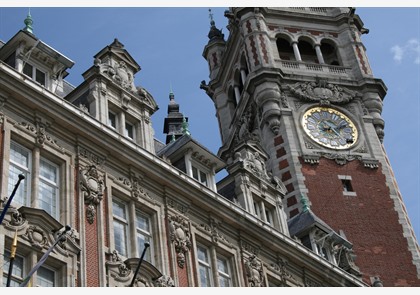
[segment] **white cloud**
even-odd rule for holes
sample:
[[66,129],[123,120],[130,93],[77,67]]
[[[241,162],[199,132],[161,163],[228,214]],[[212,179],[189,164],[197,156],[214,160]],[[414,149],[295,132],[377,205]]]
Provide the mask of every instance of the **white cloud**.
[[420,64],[420,43],[418,39],[409,39],[405,44],[401,46],[399,45],[394,45],[390,50],[392,54],[393,52],[393,59],[398,63],[402,62],[403,59],[408,59],[412,61],[412,62],[416,64]]

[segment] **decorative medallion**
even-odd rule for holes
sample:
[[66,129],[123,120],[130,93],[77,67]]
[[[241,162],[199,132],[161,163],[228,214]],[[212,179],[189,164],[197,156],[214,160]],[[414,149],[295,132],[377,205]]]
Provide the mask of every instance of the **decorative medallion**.
[[45,247],[48,246],[48,241],[47,236],[44,231],[40,228],[36,226],[29,226],[26,231],[24,235],[24,237],[28,239],[31,244],[32,247],[41,250]]

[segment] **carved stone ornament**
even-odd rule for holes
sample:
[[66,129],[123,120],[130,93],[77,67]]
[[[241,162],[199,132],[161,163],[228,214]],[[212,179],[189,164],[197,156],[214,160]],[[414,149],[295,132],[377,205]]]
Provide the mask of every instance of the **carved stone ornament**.
[[105,63],[100,64],[100,66],[101,72],[107,74],[113,82],[125,89],[131,92],[136,92],[136,89],[134,85],[134,79],[132,73],[128,70],[127,66],[124,61],[120,61],[114,65],[110,65]]
[[279,258],[277,262],[278,263],[273,263],[270,265],[273,270],[280,276],[282,283],[286,283],[287,280],[292,278],[292,276],[290,272],[288,271],[287,266],[288,265],[287,262]]
[[323,157],[334,160],[339,165],[344,165],[348,162],[355,160],[362,160],[362,156],[358,155],[347,154],[335,153],[328,153],[320,152],[316,154],[318,154]]
[[46,233],[40,228],[36,226],[29,226],[26,231],[24,235],[25,238],[28,239],[31,244],[32,247],[41,250],[45,247],[48,246],[48,241]]
[[83,167],[80,171],[80,181],[81,189],[85,204],[87,205],[86,212],[87,219],[90,224],[92,224],[96,215],[96,206],[99,204],[103,197],[103,187],[104,185],[102,176],[100,176],[97,170],[95,165],[89,165],[91,166]]
[[179,268],[183,268],[185,264],[185,255],[191,248],[191,242],[189,226],[188,221],[182,217],[177,215],[178,216],[171,216],[169,219],[170,233],[170,237],[171,241],[175,246],[175,250],[177,254],[177,261]]
[[157,287],[175,287],[175,284],[173,280],[170,276],[164,275],[159,278],[153,281],[154,286]]
[[263,271],[262,264],[258,258],[254,255],[251,255],[245,262],[245,268],[248,281],[248,285],[251,287],[262,287],[264,286],[263,279]]
[[136,199],[138,200],[145,199],[145,198],[155,202],[146,191],[144,188],[141,184],[142,179],[138,177],[133,173],[131,173],[130,178],[129,180],[125,178],[121,177],[118,178],[119,181],[131,189],[131,196]]
[[356,256],[353,250],[348,248],[341,245],[339,245],[335,250],[335,256],[338,266],[349,273],[350,273],[356,276],[361,277],[361,274],[359,269],[356,265],[354,261]]
[[47,124],[37,121],[35,126],[32,125],[26,122],[22,122],[18,124],[20,127],[25,129],[32,133],[36,136],[36,141],[38,145],[42,147],[46,143],[48,143],[62,150],[63,148],[58,145],[56,140],[53,139],[50,135],[46,133]]
[[305,101],[314,102],[318,102],[322,105],[327,105],[334,104],[339,105],[346,104],[356,98],[357,94],[345,88],[329,83],[325,80],[321,80],[316,82],[307,82],[303,83],[299,82],[293,85],[288,85],[289,90],[293,93],[296,97]]
[[212,217],[210,220],[210,224],[200,224],[200,227],[204,229],[206,231],[210,233],[211,237],[213,243],[218,244],[219,241],[222,241],[230,246],[234,247],[233,246],[226,238],[226,237],[221,234],[218,228],[218,222],[216,222]]

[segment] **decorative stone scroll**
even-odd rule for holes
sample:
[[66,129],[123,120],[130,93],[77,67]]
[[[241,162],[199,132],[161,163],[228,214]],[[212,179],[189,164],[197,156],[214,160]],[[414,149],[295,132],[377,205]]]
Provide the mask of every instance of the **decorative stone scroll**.
[[170,237],[172,243],[174,243],[176,254],[177,252],[177,261],[179,268],[183,268],[185,264],[185,254],[190,250],[192,245],[191,242],[191,235],[189,227],[188,221],[182,217],[178,215],[169,217]]
[[93,224],[96,213],[96,206],[99,204],[103,197],[103,186],[104,188],[103,178],[98,172],[95,165],[90,165],[86,167],[81,167],[80,174],[80,180],[81,190],[83,195],[84,201],[87,206],[86,211],[86,216],[89,223]]

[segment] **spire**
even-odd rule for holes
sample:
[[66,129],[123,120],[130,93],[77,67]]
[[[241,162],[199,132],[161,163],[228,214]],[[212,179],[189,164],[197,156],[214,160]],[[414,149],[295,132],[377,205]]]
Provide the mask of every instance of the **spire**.
[[182,133],[184,134],[191,135],[191,134],[188,128],[189,126],[187,121],[185,117],[183,117],[182,128]]
[[221,30],[217,29],[215,25],[215,22],[213,18],[213,15],[210,8],[209,10],[210,26],[210,30],[208,34],[208,39],[209,37],[210,41],[218,39],[224,40],[224,34],[222,34]]
[[306,212],[310,210],[309,201],[302,193],[301,195],[301,199],[300,201],[302,205],[302,212]]
[[32,26],[33,22],[30,12],[30,8],[27,16],[25,20],[24,19],[25,27],[23,30],[28,32],[32,34],[33,34],[33,28]]

